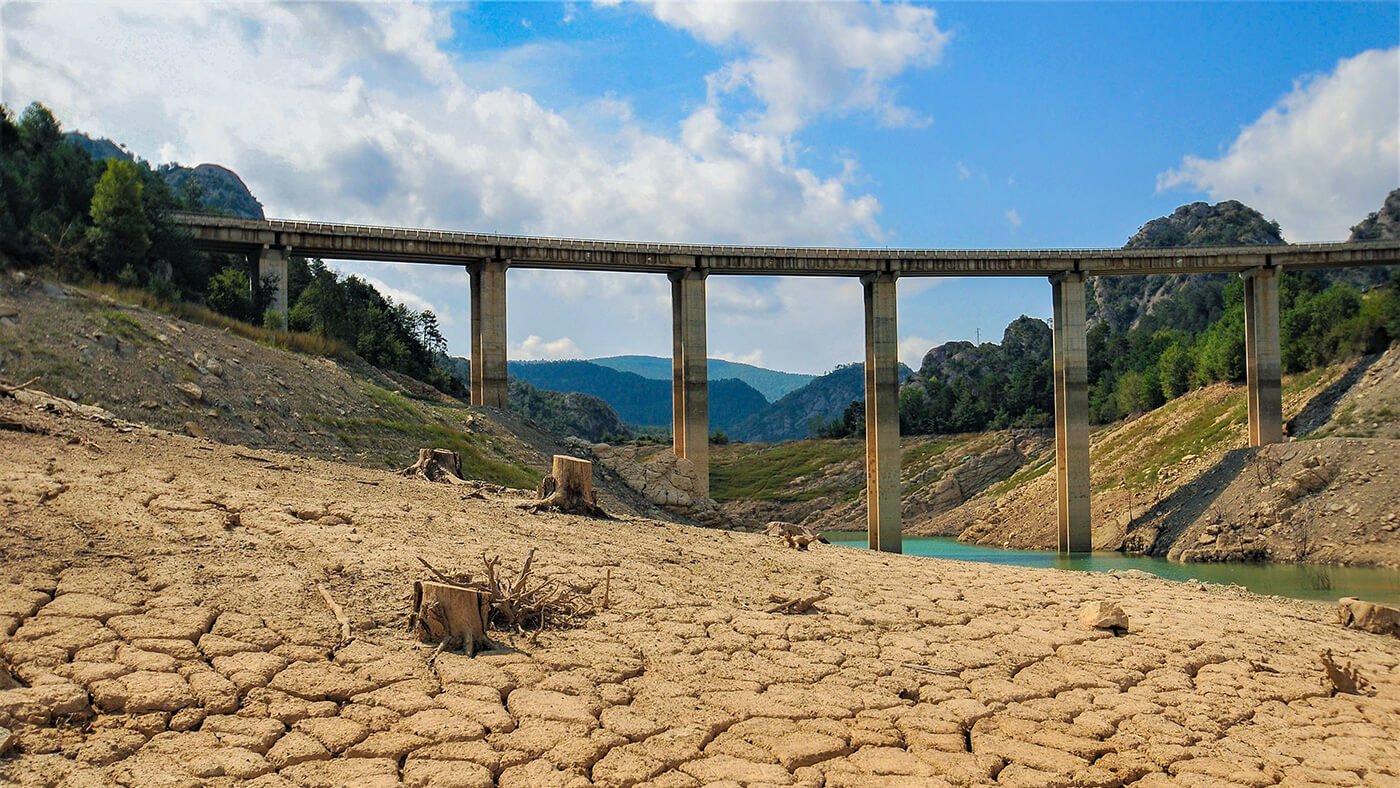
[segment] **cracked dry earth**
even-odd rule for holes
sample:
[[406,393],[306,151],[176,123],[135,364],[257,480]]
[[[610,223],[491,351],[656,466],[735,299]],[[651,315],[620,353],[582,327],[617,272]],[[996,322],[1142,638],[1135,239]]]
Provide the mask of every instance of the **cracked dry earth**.
[[[34,413],[5,400],[0,415],[29,431],[0,430],[0,652],[19,686],[0,691],[0,724],[14,733],[0,781],[24,785],[494,786],[895,785],[1394,785],[1400,782],[1400,640],[1339,628],[1330,607],[1155,580],[958,563],[821,546],[800,554],[763,537],[636,519],[609,521],[524,513],[511,493],[471,500],[455,489],[343,465]],[[442,568],[473,570],[485,550],[518,564],[530,547],[540,548],[537,566],[601,602],[603,574],[611,569],[610,606],[566,629],[498,637],[501,647],[474,657],[432,651],[403,632],[411,582],[423,576],[419,555]],[[1324,647],[1357,667],[1376,687],[1374,696],[1333,695],[1319,660]],[[1131,618],[1131,632],[1118,638],[1080,625],[1076,610],[1094,599],[1117,600]],[[832,594],[807,615],[770,614],[771,596],[794,597],[819,589]],[[349,614],[354,638],[346,645],[316,586],[322,583]]]

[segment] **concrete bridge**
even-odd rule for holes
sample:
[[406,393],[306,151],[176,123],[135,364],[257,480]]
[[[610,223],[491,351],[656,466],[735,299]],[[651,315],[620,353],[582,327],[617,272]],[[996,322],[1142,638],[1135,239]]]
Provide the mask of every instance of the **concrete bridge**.
[[172,218],[191,233],[197,248],[246,255],[257,262],[258,275],[276,274],[280,282],[272,308],[287,312],[286,272],[288,256],[462,266],[471,273],[471,403],[496,408],[507,407],[506,272],[509,267],[666,274],[673,292],[673,429],[675,454],[693,461],[708,494],[708,420],[705,280],[709,275],[791,275],[859,277],[864,286],[868,534],[871,549],[901,551],[896,282],[902,276],[1035,276],[1048,278],[1054,293],[1053,349],[1059,550],[1066,553],[1091,550],[1085,279],[1090,276],[1236,272],[1244,278],[1249,428],[1251,446],[1282,441],[1282,421],[1278,275],[1281,270],[1400,264],[1400,241],[1213,248],[961,251],[739,246],[600,241],[468,233],[283,220],[253,220],[181,213]]

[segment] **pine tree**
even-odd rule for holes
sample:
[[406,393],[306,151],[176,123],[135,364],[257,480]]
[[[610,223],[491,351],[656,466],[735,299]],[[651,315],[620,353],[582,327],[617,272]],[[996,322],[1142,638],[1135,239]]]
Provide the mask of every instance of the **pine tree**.
[[93,226],[90,235],[98,274],[106,278],[113,278],[129,266],[142,281],[146,253],[149,248],[151,223],[146,213],[142,197],[143,186],[138,164],[118,159],[110,159],[94,190],[90,210]]

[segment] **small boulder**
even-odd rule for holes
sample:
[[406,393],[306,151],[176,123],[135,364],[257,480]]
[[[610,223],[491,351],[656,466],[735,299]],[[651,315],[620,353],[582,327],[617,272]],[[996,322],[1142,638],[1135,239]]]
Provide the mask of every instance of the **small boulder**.
[[1356,598],[1347,597],[1339,600],[1338,615],[1339,622],[1342,626],[1366,631],[1378,634],[1386,634],[1400,637],[1400,609],[1364,601]]
[[185,382],[175,386],[175,388],[187,397],[194,402],[201,402],[204,397],[202,388],[193,382]]
[[1117,603],[1101,600],[1088,602],[1081,608],[1079,616],[1081,623],[1090,628],[1107,630],[1112,631],[1116,636],[1128,632],[1128,618],[1126,614]]

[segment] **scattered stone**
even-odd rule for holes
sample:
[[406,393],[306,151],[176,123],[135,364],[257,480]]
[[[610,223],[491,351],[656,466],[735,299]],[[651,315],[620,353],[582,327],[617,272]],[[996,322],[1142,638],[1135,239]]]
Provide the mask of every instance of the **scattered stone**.
[[1128,631],[1128,617],[1118,604],[1110,601],[1091,601],[1082,606],[1079,615],[1081,623],[1090,628],[1107,630],[1111,631],[1116,635],[1122,635]]
[[200,386],[192,382],[184,382],[175,386],[176,389],[187,397],[193,402],[202,402],[204,398],[204,392]]

